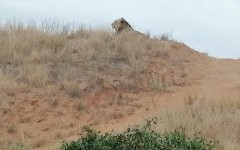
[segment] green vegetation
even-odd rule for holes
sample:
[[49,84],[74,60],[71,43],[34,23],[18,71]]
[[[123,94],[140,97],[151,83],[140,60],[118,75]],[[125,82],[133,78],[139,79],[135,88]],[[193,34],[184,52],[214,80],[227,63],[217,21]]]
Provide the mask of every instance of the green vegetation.
[[79,140],[68,143],[64,143],[61,148],[64,150],[120,150],[176,150],[211,150],[215,147],[215,143],[210,141],[211,142],[205,142],[202,138],[196,137],[192,138],[188,138],[183,131],[176,131],[168,133],[162,134],[156,132],[151,129],[149,125],[142,128],[136,127],[128,130],[122,133],[116,134],[106,133],[105,135],[101,135],[100,133],[93,130],[88,127],[85,127],[87,134]]

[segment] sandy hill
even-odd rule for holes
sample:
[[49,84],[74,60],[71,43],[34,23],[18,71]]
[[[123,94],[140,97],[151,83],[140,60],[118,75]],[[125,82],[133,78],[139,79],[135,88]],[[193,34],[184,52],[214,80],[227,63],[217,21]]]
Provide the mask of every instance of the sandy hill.
[[192,135],[199,133],[205,138],[219,141],[218,149],[240,149],[240,141],[240,64],[240,60],[229,60],[213,58],[193,50],[184,44],[173,40],[160,40],[160,38],[149,38],[128,34],[114,35],[110,32],[102,29],[90,29],[80,28],[76,31],[70,32],[65,27],[57,30],[54,24],[39,29],[34,26],[27,26],[10,23],[1,25],[0,32],[0,117],[0,148],[7,149],[21,144],[32,149],[57,149],[63,140],[77,139],[83,134],[82,127],[92,124],[94,128],[103,132],[115,131],[120,132],[128,127],[140,124],[147,118],[159,117],[156,129],[162,132],[175,130],[181,126],[185,129],[187,134]]

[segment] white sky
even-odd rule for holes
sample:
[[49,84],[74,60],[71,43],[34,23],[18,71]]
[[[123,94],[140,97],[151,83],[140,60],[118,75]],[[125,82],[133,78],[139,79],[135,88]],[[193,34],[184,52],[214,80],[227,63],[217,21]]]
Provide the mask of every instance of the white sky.
[[202,52],[206,52],[211,56],[222,58],[240,58],[240,0],[122,0],[118,1],[110,0],[0,0],[0,19],[3,20],[11,18],[23,19],[33,19],[37,21],[48,19],[56,19],[60,21],[73,22],[93,27],[102,25],[110,27],[111,22],[123,16],[136,30],[143,32],[149,31],[153,35],[158,35],[173,31],[173,38],[188,45],[194,49]]

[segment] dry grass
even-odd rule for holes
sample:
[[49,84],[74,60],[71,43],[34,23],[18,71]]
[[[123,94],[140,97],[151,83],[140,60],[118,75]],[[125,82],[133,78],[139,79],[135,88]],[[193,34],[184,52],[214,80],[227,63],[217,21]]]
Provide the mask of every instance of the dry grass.
[[167,87],[167,85],[161,81],[153,79],[150,79],[149,81],[149,85],[152,90],[160,92],[165,92]]
[[81,89],[80,85],[78,83],[74,82],[63,82],[63,84],[61,86],[62,89],[66,89],[67,94],[71,97],[74,98],[80,98],[81,94],[81,90],[84,90],[82,89]]
[[7,132],[11,134],[12,134],[16,133],[18,129],[17,129],[16,125],[9,125],[7,128]]
[[9,92],[10,93],[14,93],[14,91],[16,91],[20,86],[15,80],[7,75],[7,73],[1,73],[0,71],[0,87],[1,91]]
[[86,109],[86,105],[84,101],[85,100],[77,99],[79,100],[75,100],[74,105],[75,109],[78,111],[82,111]]
[[[86,29],[81,27],[72,32],[63,25],[61,25],[55,22],[45,22],[42,27],[38,28],[35,24],[25,25],[20,22],[10,21],[4,24],[1,24],[0,33],[0,49],[1,77],[0,85],[1,89],[14,89],[18,87],[18,85],[24,84],[30,87],[39,88],[44,87],[49,84],[58,83],[66,79],[71,82],[87,82],[90,89],[100,85],[96,85],[95,81],[98,80],[97,77],[93,77],[93,74],[97,74],[101,72],[125,72],[131,74],[135,74],[143,71],[146,67],[146,60],[143,50],[140,45],[136,47],[135,43],[126,43],[126,41],[119,41],[119,39],[114,39],[108,31],[103,29]],[[76,93],[77,87],[72,85],[68,91],[70,96],[77,97]]]
[[41,137],[36,139],[35,139],[31,146],[33,149],[42,147],[42,146],[46,144],[48,140]]
[[[161,57],[165,59],[168,57],[167,46],[156,39],[152,40],[145,37],[130,33],[123,34],[116,36],[111,33],[108,29],[101,28],[97,29],[86,28],[82,26],[76,26],[69,24],[61,24],[54,21],[49,21],[43,22],[41,26],[36,25],[33,21],[27,24],[14,20],[10,20],[5,23],[0,23],[0,89],[5,89],[12,93],[16,90],[23,89],[40,88],[44,88],[49,85],[58,85],[65,88],[66,93],[71,97],[80,97],[81,90],[101,91],[104,84],[109,80],[106,75],[114,76],[117,79],[123,76],[127,79],[127,85],[133,84],[140,78],[139,75],[143,73],[148,69],[152,54],[156,57]],[[141,88],[148,88],[147,81]],[[135,78],[133,81],[131,78]],[[67,81],[67,85],[64,85]]]
[[30,148],[29,147],[22,144],[16,143],[9,143],[5,145],[2,149],[3,150],[30,150]]
[[[144,74],[148,70],[152,56],[157,57],[168,58],[168,54],[167,49],[170,47],[165,44],[168,41],[160,41],[157,39],[151,39],[131,33],[123,34],[116,36],[107,29],[100,28],[96,29],[86,28],[82,26],[77,27],[73,27],[69,24],[62,24],[52,21],[43,22],[40,27],[33,22],[27,25],[13,20],[0,25],[0,76],[0,89],[20,89],[43,88],[49,85],[58,85],[64,87],[64,82],[69,82],[65,90],[70,97],[79,97],[82,90],[88,90],[98,92],[102,90],[104,85],[109,79],[109,75],[114,80],[124,76],[124,80],[126,85],[134,84],[134,82],[139,80],[139,74]],[[147,80],[140,88],[149,88]],[[131,77],[135,80],[130,80]],[[168,82],[173,82],[169,80]]]
[[224,96],[218,96],[217,98],[201,97],[197,95],[192,95],[188,96],[185,100],[185,104],[184,106],[174,110],[169,110],[163,111],[163,113],[159,116],[159,120],[157,130],[160,130],[161,132],[170,131],[180,128],[184,129],[189,135],[199,135],[210,140],[214,140],[219,142],[217,148],[217,149],[222,150],[232,150],[239,149],[240,145],[240,121],[239,117],[240,113],[240,102],[239,95],[233,94],[231,96],[230,93]]

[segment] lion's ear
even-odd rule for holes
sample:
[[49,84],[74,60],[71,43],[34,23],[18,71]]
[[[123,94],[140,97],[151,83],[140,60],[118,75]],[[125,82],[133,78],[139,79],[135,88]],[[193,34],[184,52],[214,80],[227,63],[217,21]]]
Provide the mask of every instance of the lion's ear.
[[121,20],[126,21],[122,16]]
[[126,22],[124,18],[123,17],[119,20],[121,20],[120,23],[122,23]]

